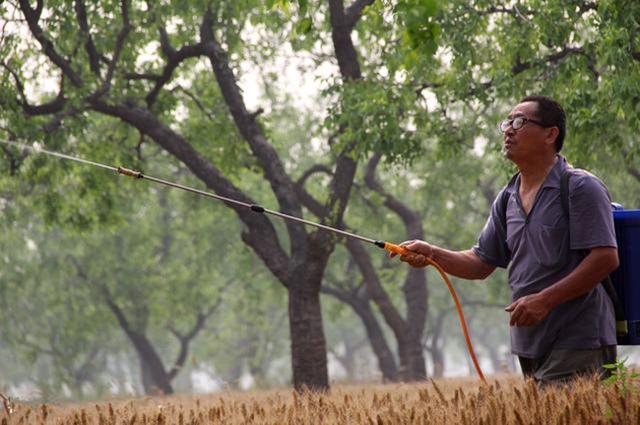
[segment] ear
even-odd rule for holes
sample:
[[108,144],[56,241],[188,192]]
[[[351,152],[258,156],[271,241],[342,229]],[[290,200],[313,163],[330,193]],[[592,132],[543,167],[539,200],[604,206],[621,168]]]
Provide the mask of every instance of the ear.
[[554,126],[555,127],[548,128],[547,131],[547,136],[545,139],[545,143],[546,143],[553,145],[555,150],[555,141],[559,134],[559,128]]

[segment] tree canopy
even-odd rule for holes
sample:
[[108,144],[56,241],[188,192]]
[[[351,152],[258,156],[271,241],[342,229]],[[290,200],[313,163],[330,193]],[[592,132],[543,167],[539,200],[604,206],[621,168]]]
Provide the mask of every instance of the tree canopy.
[[[563,152],[573,164],[597,172],[609,186],[615,200],[631,207],[640,204],[640,144],[637,140],[640,110],[640,4],[636,1],[521,1],[511,4],[490,0],[407,0],[131,1],[53,1],[5,0],[0,7],[0,138],[29,143],[205,188],[221,195],[331,225],[393,240],[423,238],[459,250],[471,246],[486,217],[491,201],[512,170],[503,158],[496,124],[524,94],[543,94],[558,98],[568,113],[568,136]],[[255,376],[268,376],[268,353],[280,353],[263,335],[289,339],[294,387],[326,388],[329,384],[325,322],[331,323],[320,303],[321,291],[347,306],[360,320],[385,379],[425,379],[427,352],[433,364],[440,362],[445,311],[437,277],[390,262],[375,249],[291,222],[275,221],[242,207],[210,204],[117,178],[109,173],[0,145],[0,210],[9,236],[4,241],[0,288],[6,306],[10,292],[24,299],[46,294],[5,324],[7,335],[25,325],[41,352],[53,351],[47,320],[34,318],[28,311],[62,311],[56,342],[69,351],[67,370],[83,366],[81,346],[97,346],[96,361],[109,357],[101,338],[119,327],[139,353],[157,351],[148,384],[165,392],[186,360],[179,357],[186,336],[209,329],[198,318],[213,316],[217,300],[230,290],[233,306],[278,317],[274,293],[287,298],[288,334],[224,312],[226,320],[245,330],[244,339],[222,334],[219,339],[236,345]],[[496,275],[487,289],[464,285],[465,298],[482,309],[505,298],[504,276]],[[268,290],[250,281],[253,276],[280,287]],[[244,368],[236,358],[220,358],[221,363]]]

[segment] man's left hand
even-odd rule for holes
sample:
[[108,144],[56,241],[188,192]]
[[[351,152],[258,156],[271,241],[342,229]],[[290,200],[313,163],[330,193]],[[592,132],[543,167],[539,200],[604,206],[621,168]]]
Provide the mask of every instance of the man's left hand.
[[543,296],[539,294],[532,294],[520,298],[505,308],[506,311],[511,313],[510,320],[510,326],[531,326],[535,325],[545,318],[548,314],[550,309],[545,301]]

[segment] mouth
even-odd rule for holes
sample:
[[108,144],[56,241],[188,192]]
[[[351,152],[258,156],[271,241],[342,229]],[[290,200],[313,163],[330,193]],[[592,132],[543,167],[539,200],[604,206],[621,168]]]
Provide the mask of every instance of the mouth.
[[514,140],[509,138],[510,139],[505,139],[503,144],[504,146],[504,148],[509,148],[514,145],[515,145],[515,141]]

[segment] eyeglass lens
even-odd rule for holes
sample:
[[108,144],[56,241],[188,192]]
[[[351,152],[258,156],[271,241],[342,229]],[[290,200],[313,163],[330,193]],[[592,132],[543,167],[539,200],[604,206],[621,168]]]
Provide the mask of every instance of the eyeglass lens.
[[525,120],[523,117],[516,117],[516,118],[509,120],[505,120],[500,123],[500,131],[505,132],[508,128],[510,126],[515,130],[517,130],[521,128],[524,124]]

